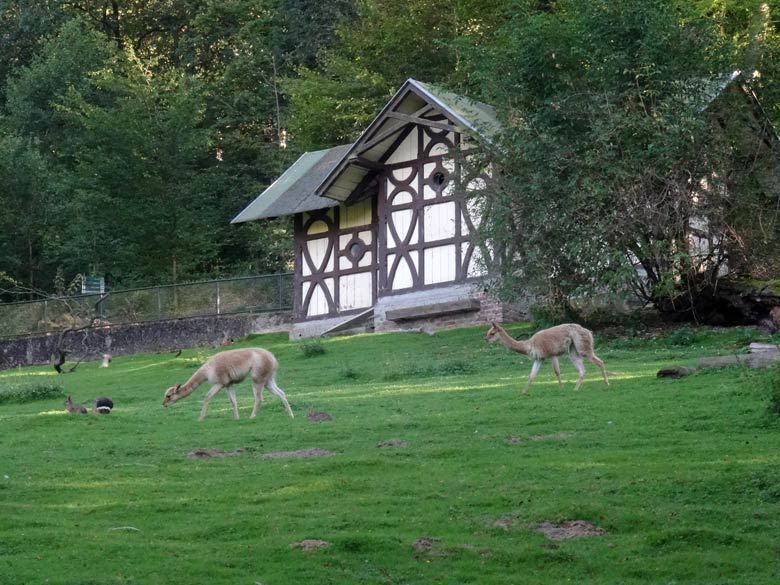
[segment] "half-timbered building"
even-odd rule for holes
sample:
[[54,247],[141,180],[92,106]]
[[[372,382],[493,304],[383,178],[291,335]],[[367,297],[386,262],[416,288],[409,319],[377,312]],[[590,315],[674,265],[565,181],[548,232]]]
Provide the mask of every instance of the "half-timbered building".
[[377,330],[474,324],[501,317],[502,308],[485,294],[479,285],[490,263],[490,248],[473,236],[480,226],[475,194],[485,187],[485,176],[467,177],[465,162],[471,149],[483,141],[489,141],[498,127],[494,110],[490,107],[436,87],[410,79],[404,84],[354,143],[304,154],[234,219],[233,223],[293,214],[295,238],[295,292],[293,338],[364,327]]

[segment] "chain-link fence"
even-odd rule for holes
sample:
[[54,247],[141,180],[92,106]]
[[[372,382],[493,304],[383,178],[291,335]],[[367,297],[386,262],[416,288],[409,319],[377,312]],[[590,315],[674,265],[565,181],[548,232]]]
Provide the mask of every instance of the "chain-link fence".
[[84,295],[0,304],[0,336],[15,336],[95,325],[111,325],[213,315],[291,310],[293,303],[293,274],[279,274],[237,278],[116,291],[111,291],[103,295]]

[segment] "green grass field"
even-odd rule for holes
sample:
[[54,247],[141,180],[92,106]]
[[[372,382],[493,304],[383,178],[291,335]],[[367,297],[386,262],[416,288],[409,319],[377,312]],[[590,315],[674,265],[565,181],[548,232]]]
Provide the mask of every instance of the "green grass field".
[[[70,415],[62,408],[63,397],[0,402],[0,584],[445,584],[674,583],[776,585],[780,573],[780,370],[707,369],[684,380],[656,379],[657,369],[674,364],[693,365],[700,356],[734,353],[760,335],[746,329],[671,331],[648,338],[597,338],[596,351],[612,374],[608,389],[591,363],[581,391],[572,392],[576,372],[567,359],[561,362],[566,388],[561,392],[547,363],[527,396],[519,395],[530,369],[530,360],[483,341],[485,327],[441,332],[437,335],[393,334],[334,338],[302,347],[278,333],[241,340],[236,347],[261,346],[275,352],[281,364],[278,379],[297,417],[288,419],[279,400],[269,392],[256,420],[250,420],[251,390],[246,381],[237,390],[242,419],[235,422],[225,393],[212,400],[205,423],[196,422],[207,386],[166,410],[160,405],[165,388],[186,379],[213,351],[199,350],[118,358],[105,370],[97,362],[80,364],[75,372],[58,377],[49,366],[0,372],[0,394],[35,385],[58,385],[78,403],[106,395],[116,402],[112,415]],[[532,527],[545,522],[585,521],[605,531],[599,536],[553,541]],[[262,458],[267,454],[316,448],[333,453],[322,458]],[[329,547],[307,552],[293,545],[309,538],[327,541]],[[217,449],[229,457],[193,459],[187,455],[195,449]],[[330,422],[307,421],[307,410],[330,413]],[[508,327],[515,337],[527,337],[530,325]]]

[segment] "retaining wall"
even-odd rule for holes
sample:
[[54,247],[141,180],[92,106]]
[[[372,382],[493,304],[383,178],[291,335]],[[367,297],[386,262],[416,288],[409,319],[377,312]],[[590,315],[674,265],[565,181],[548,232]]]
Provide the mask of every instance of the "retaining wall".
[[[182,319],[123,325],[97,327],[64,334],[62,348],[67,351],[68,361],[82,360],[87,361],[101,359],[103,354],[108,353],[118,356],[214,345],[218,345],[224,336],[235,339],[254,333],[265,333],[289,330],[292,317],[290,312],[228,315]],[[48,364],[59,340],[60,332],[0,340],[0,370],[20,366]]]

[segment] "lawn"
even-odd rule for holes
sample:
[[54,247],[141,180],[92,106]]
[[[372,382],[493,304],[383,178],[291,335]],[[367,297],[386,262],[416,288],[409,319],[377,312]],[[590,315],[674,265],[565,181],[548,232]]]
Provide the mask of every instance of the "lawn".
[[[734,353],[759,334],[747,329],[685,329],[648,336],[597,336],[596,353],[605,361],[612,385],[606,387],[592,363],[580,392],[571,391],[577,374],[567,359],[561,360],[565,389],[561,392],[547,363],[527,396],[519,394],[531,367],[528,359],[482,339],[486,326],[425,334],[366,335],[292,344],[282,333],[241,339],[235,347],[263,346],[275,353],[281,365],[277,380],[297,416],[288,418],[279,400],[268,392],[257,419],[250,420],[251,390],[247,382],[237,388],[241,419],[235,422],[226,394],[217,394],[203,423],[196,421],[207,385],[166,410],[161,405],[164,389],[187,378],[214,350],[197,350],[116,358],[108,369],[82,362],[74,372],[59,376],[49,367],[0,371],[0,392],[57,384],[78,403],[109,395],[116,405],[110,416],[67,414],[62,397],[0,402],[0,583],[4,584],[436,584],[678,583],[776,585],[780,572],[780,370],[719,369],[676,380],[655,378],[658,368],[675,364],[694,365],[700,356]],[[539,524],[573,522],[600,534],[554,541],[534,528]],[[328,451],[328,457],[284,458],[278,454],[309,449]],[[507,329],[515,337],[528,337],[532,327],[521,323]],[[212,449],[225,457],[190,458],[194,449]],[[325,547],[307,551],[295,545],[306,540],[327,542]],[[333,420],[309,421],[308,412],[328,412]]]

